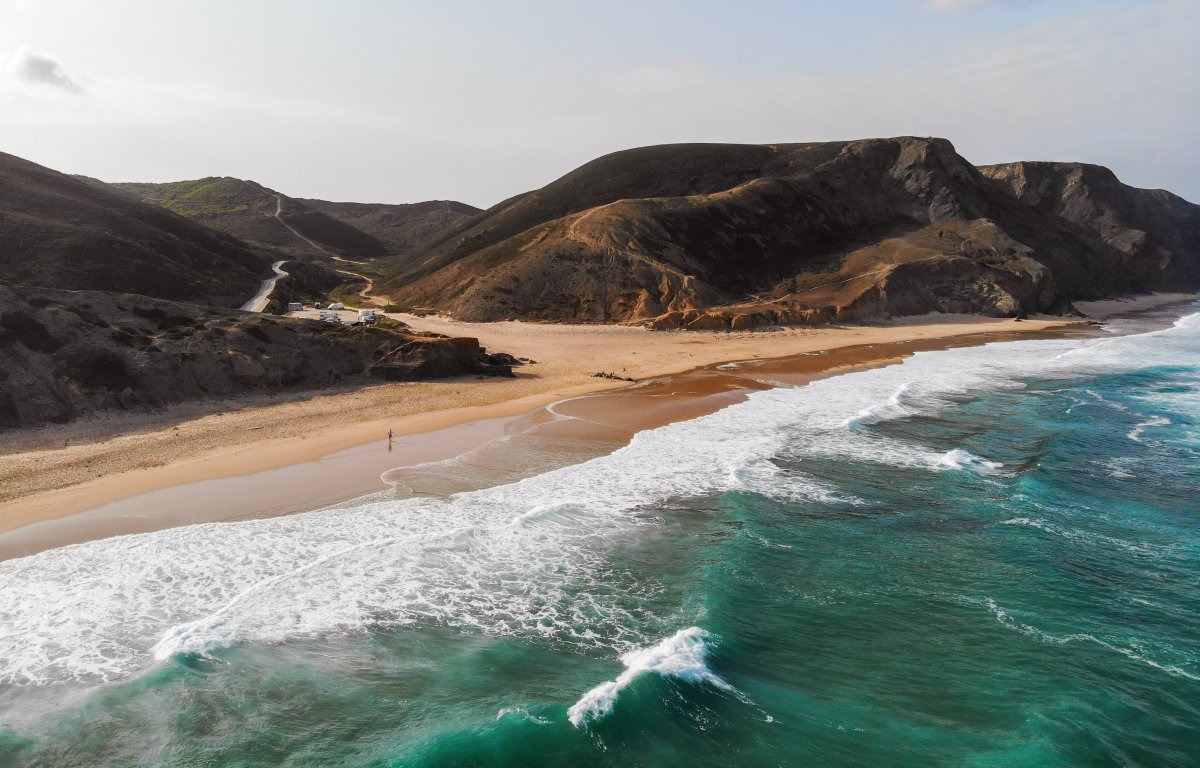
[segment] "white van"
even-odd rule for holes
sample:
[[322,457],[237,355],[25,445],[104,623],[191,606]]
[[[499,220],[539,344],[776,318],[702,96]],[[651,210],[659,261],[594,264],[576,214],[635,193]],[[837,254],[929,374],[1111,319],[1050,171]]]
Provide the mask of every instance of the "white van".
[[337,302],[338,303],[333,303],[328,306],[328,309],[333,311],[344,310],[345,308],[343,303]]
[[289,302],[286,309],[290,312],[299,311],[303,310],[303,304],[299,302]]
[[359,321],[365,323],[374,323],[378,321],[377,311],[373,309],[359,310],[358,317]]

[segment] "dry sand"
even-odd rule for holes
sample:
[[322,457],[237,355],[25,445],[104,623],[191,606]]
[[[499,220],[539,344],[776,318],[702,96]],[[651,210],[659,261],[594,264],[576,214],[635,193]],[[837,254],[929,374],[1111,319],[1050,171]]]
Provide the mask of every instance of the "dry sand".
[[[399,315],[417,330],[478,337],[487,348],[539,361],[520,370],[517,379],[464,379],[436,382],[379,384],[341,393],[299,398],[293,392],[268,405],[265,397],[234,410],[203,414],[206,404],[175,409],[166,414],[107,419],[41,430],[13,432],[0,439],[0,533],[41,520],[75,514],[148,492],[211,479],[241,476],[309,462],[382,439],[390,428],[398,436],[426,433],[470,422],[516,416],[568,397],[624,387],[625,383],[590,377],[599,370],[639,379],[665,376],[727,361],[778,358],[826,350],[993,333],[1037,333],[1071,324],[1071,319],[1047,318],[1021,322],[952,316],[910,318],[879,326],[740,332],[652,332],[632,327],[546,325],[515,322],[476,324]],[[1173,294],[1123,302],[1102,311],[1126,313],[1189,299]],[[433,440],[425,451],[433,456],[445,446]],[[691,412],[677,405],[681,418]],[[895,356],[880,349],[878,357]]]
[[[647,379],[634,386],[589,393],[561,400],[518,416],[485,419],[389,440],[380,439],[310,461],[248,474],[184,483],[113,501],[77,514],[40,520],[0,535],[0,560],[87,540],[206,522],[225,522],[289,514],[324,508],[379,492],[378,500],[415,495],[444,495],[505,483],[611,452],[640,431],[707,414],[744,399],[751,392],[777,386],[798,386],[823,376],[891,363],[916,352],[997,341],[1062,335],[1070,330],[1059,328],[1024,333],[1015,326],[1011,332],[991,332],[893,342],[857,344],[790,356],[721,364]],[[1092,331],[1083,325],[1078,332]]]

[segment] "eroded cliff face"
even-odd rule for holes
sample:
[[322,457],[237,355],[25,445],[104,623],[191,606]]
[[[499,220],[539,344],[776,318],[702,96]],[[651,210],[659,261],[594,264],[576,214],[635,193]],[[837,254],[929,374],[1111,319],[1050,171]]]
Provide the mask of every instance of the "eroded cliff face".
[[412,380],[464,375],[512,375],[506,356],[487,355],[475,339],[418,334],[404,327],[351,327],[203,307],[128,294],[24,288],[0,284],[0,429],[47,422],[60,423],[104,410],[145,411],[194,400],[367,382],[370,376],[395,380]]
[[[1094,298],[1131,291],[1154,291],[1193,290],[1200,282],[1200,208],[1164,190],[1145,190],[1123,185],[1109,169],[1098,166],[1074,163],[1023,162],[980,167],[981,174],[1000,183],[1013,199],[1039,218],[1054,222],[1061,238],[1046,243],[1038,255],[1053,269],[1066,275],[1072,298]],[[1075,254],[1087,252],[1087,259]]]
[[[658,328],[738,328],[764,324],[868,320],[929,312],[962,312],[995,316],[1070,312],[1071,300],[1147,290],[1194,290],[1200,283],[1200,208],[1167,193],[1128,188],[1103,168],[1063,164],[1017,164],[976,169],[945,140],[906,137],[823,144],[762,146],[680,145],[616,153],[586,166],[539,191],[499,205],[413,259],[418,266],[384,286],[402,304],[436,307],[466,320],[524,319],[583,322],[643,322]],[[676,178],[651,180],[639,163]],[[640,196],[640,186],[660,193]]]

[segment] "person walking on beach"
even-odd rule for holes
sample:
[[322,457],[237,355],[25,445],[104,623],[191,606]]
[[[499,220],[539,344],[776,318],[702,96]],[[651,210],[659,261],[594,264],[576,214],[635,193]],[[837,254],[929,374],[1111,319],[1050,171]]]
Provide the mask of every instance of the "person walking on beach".
[[388,442],[391,443],[393,439],[393,432],[390,428],[388,431]]

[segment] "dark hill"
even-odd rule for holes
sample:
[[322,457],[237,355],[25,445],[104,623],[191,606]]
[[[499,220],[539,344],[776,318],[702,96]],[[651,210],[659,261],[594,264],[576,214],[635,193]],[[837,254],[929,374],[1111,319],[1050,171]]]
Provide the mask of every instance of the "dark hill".
[[[1038,258],[1046,262],[1075,298],[1092,298],[1132,291],[1194,290],[1200,280],[1200,207],[1164,190],[1144,190],[1122,184],[1111,170],[1100,166],[1075,163],[1019,162],[980,167],[981,174],[1004,184],[1005,191],[1033,215],[1014,220],[1014,228],[1047,219],[1055,223],[1060,237],[1039,252]],[[1041,232],[1025,230],[1020,235],[1035,241]],[[1079,259],[1078,253],[1088,253],[1089,259]]]
[[[590,162],[541,189],[503,201],[479,216],[427,242],[402,262],[408,277],[428,274],[465,256],[514,236],[536,225],[624,198],[669,197],[711,193],[732,187],[759,176],[774,157],[770,147],[753,145],[685,144],[647,147],[609,154]],[[841,145],[814,144],[798,158],[814,162],[825,159]]]
[[0,152],[0,277],[16,284],[140,293],[148,296],[236,307],[253,295],[272,257],[229,236],[202,227],[173,213],[10,155]]
[[437,236],[482,212],[479,208],[455,201],[431,201],[409,204],[389,204],[334,202],[312,199],[296,199],[301,203],[318,212],[338,220],[371,236],[385,245],[389,256],[404,256],[424,241]]
[[999,316],[1068,311],[1072,300],[1149,290],[1194,290],[1200,283],[1200,208],[1167,193],[1129,188],[1104,169],[1070,164],[1021,164],[976,170],[945,140],[904,137],[833,143],[776,145],[673,145],[632,150],[603,157],[534,192],[507,201],[414,251],[379,290],[406,304],[437,307],[468,320],[527,319],[597,322],[647,321],[658,327],[743,327],[769,323],[870,319],[934,311],[978,313]]
[[364,260],[386,256],[389,250],[381,241],[355,227],[323,213],[301,202],[253,182],[229,177],[209,177],[204,179],[164,183],[117,183],[110,186],[145,202],[161,206],[184,217],[250,242],[259,243],[288,251],[294,255],[334,255],[353,260]]

